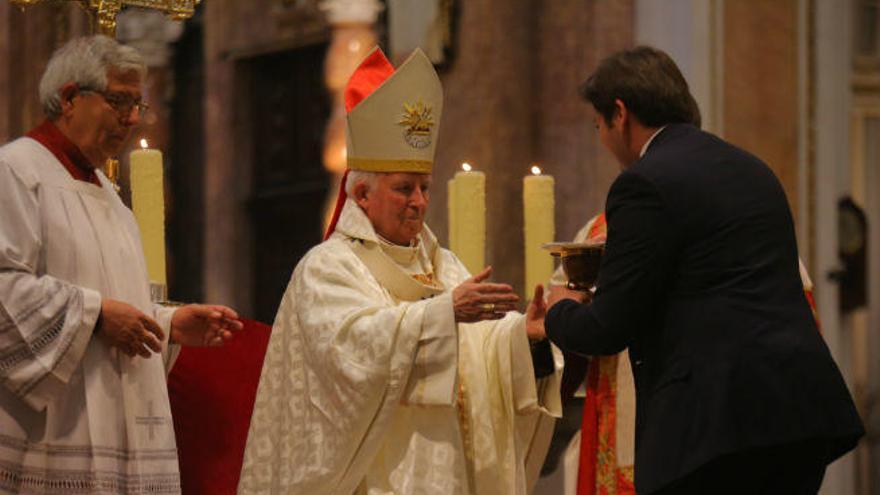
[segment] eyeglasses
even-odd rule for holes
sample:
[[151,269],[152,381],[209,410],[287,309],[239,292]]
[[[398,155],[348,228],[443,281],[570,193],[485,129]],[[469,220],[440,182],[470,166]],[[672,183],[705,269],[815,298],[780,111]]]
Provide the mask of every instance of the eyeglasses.
[[130,117],[133,109],[137,108],[139,117],[143,117],[149,108],[148,104],[144,103],[140,97],[134,97],[127,93],[93,90],[94,89],[81,88],[80,93],[92,93],[100,95],[121,117]]

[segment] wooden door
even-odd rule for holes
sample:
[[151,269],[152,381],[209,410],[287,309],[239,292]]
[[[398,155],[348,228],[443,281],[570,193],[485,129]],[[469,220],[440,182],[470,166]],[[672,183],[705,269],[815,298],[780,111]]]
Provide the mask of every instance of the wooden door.
[[267,323],[272,322],[294,266],[309,249],[322,240],[322,211],[329,184],[329,176],[323,167],[321,158],[324,128],[330,111],[329,98],[323,83],[323,63],[327,45],[319,44],[251,58],[246,62],[247,68],[242,87],[247,105],[247,123],[245,127],[249,143],[248,155],[251,169],[251,194],[248,206],[252,229],[251,264],[253,270],[252,299],[256,318]]

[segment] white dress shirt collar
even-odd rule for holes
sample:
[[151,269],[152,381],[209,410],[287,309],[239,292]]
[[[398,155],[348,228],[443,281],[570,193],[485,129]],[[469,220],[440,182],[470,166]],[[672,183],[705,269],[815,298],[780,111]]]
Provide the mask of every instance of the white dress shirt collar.
[[647,150],[649,146],[657,135],[665,129],[666,125],[660,127],[656,132],[652,134],[650,138],[645,142],[640,151],[639,158],[643,157]]

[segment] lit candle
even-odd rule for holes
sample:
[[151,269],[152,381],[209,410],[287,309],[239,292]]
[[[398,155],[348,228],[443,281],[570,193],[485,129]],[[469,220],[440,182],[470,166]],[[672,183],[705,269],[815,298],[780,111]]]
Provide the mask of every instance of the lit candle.
[[448,199],[447,197],[448,219],[448,248],[455,253],[459,253],[458,238],[458,222],[456,212],[456,207],[457,203],[456,198],[456,179],[454,175],[448,182],[447,187]]
[[523,182],[524,239],[526,294],[531,294],[536,284],[546,284],[552,275],[554,267],[552,257],[542,248],[543,244],[553,242],[555,234],[555,224],[554,219],[555,209],[554,186],[555,182],[552,176],[542,175],[540,167],[532,166],[531,171],[532,175],[524,177]]
[[140,230],[144,254],[146,259],[149,278],[151,283],[166,286],[165,233],[164,218],[165,214],[162,153],[158,150],[147,148],[147,141],[143,138],[140,143],[141,148],[130,153],[130,174],[132,209]]
[[470,164],[463,163],[462,168],[448,184],[448,196],[449,230],[450,248],[459,258],[472,274],[476,274],[485,267],[485,239],[486,217],[485,192],[485,173],[473,170]]

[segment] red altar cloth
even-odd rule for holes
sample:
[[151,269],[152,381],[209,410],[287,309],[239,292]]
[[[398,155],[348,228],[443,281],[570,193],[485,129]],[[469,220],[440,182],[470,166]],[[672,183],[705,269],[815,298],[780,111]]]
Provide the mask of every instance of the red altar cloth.
[[223,347],[184,347],[168,378],[168,387],[178,449],[183,495],[232,495],[236,493],[252,411],[265,353],[271,331],[271,326],[251,320],[244,320],[244,329]]

